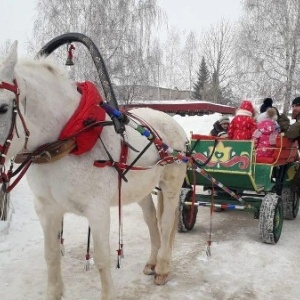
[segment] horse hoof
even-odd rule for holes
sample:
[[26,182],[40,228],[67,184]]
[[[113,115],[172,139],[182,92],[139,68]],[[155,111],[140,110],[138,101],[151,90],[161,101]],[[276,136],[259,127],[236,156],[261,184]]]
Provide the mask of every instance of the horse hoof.
[[155,265],[150,264],[146,264],[144,268],[143,273],[146,275],[154,275],[155,273],[154,268],[155,270]]
[[162,275],[155,274],[154,279],[154,283],[157,285],[165,285],[167,283],[168,279],[168,274]]

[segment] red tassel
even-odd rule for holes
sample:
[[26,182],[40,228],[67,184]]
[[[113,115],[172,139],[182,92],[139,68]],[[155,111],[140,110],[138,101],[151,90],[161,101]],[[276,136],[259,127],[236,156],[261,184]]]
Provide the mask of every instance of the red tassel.
[[91,262],[90,264],[91,257],[89,253],[87,253],[85,257],[86,257],[86,259],[84,267],[84,271],[89,271],[90,269]]

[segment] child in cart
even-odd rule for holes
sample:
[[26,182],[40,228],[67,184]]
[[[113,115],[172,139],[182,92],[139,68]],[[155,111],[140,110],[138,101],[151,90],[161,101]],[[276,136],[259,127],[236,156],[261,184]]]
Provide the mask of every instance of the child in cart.
[[274,152],[274,148],[276,144],[276,138],[280,132],[280,128],[277,122],[277,113],[275,108],[269,107],[264,115],[260,118],[260,122],[257,124],[257,128],[253,134],[253,138],[255,142],[256,153],[256,157],[260,158],[261,157],[271,157]]

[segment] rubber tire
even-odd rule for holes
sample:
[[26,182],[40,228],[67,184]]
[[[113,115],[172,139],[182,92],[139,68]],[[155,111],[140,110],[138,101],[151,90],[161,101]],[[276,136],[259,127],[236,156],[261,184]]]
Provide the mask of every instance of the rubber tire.
[[259,225],[259,229],[262,242],[269,244],[276,244],[280,237],[282,231],[283,219],[283,203],[281,197],[275,194],[270,193],[263,198],[262,203],[260,208]]
[[189,205],[184,205],[185,202],[191,202],[192,200],[192,196],[193,192],[191,189],[187,188],[182,188],[181,190],[180,197],[178,213],[178,232],[180,232],[189,231],[193,229],[195,225],[198,211],[198,206],[194,206],[194,210],[192,218],[192,222],[190,224],[190,218],[191,206]]
[[283,203],[283,213],[284,219],[293,220],[297,217],[299,209],[299,196],[297,192],[293,190],[289,187],[284,187],[282,190],[281,196]]

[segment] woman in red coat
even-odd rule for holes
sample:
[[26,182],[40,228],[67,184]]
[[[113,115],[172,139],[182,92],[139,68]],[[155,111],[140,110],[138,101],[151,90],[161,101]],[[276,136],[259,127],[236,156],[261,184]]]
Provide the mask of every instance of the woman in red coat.
[[237,109],[235,116],[232,120],[229,126],[228,133],[228,138],[230,139],[243,140],[248,140],[252,138],[252,135],[254,131],[255,131],[257,127],[256,122],[254,117],[255,115],[255,109],[250,101],[246,100],[244,100],[241,104],[239,109]]

